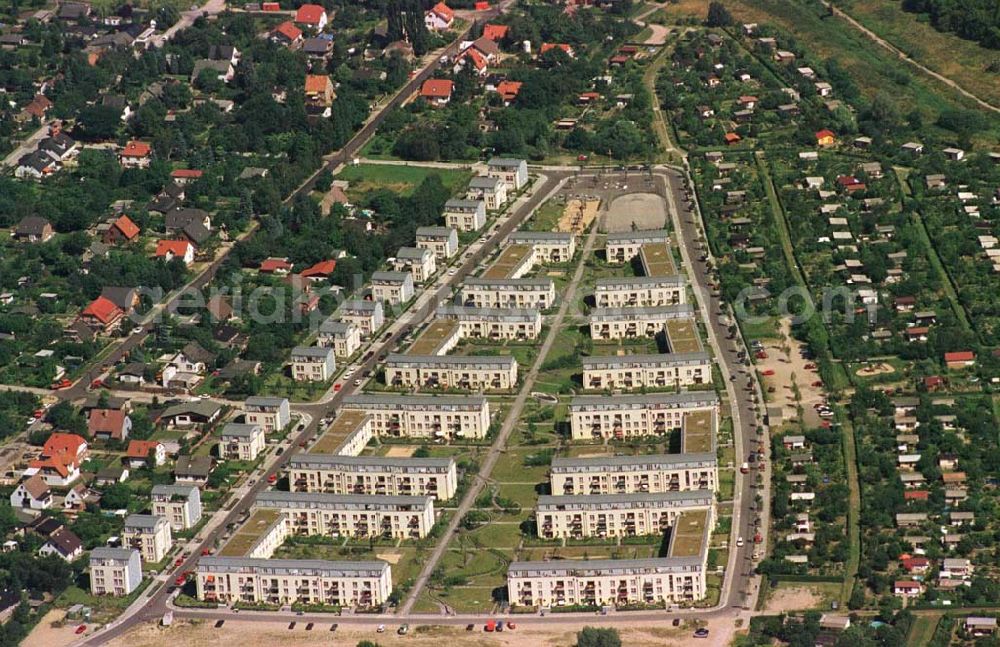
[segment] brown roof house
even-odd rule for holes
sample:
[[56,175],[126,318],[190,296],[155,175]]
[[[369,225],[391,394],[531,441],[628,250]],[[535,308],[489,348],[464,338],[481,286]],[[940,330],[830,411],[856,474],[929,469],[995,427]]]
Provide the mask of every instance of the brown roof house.
[[45,218],[38,216],[27,216],[20,221],[14,230],[13,237],[16,240],[22,242],[45,242],[49,240],[54,236],[55,232],[50,222]]
[[132,421],[125,411],[114,409],[93,409],[90,413],[88,424],[88,434],[95,439],[123,441],[127,439],[132,426]]

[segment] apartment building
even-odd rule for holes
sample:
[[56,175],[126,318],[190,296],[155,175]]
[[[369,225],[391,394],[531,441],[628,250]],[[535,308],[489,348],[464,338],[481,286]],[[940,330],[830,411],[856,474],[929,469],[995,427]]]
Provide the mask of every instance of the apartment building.
[[259,424],[253,424],[227,423],[222,429],[219,447],[219,456],[224,460],[254,461],[265,448],[266,442],[264,430]]
[[393,265],[396,272],[410,272],[414,283],[422,283],[431,279],[436,271],[435,253],[431,250],[426,248],[412,247],[401,247],[397,252]]
[[469,183],[466,195],[466,199],[471,200],[483,200],[487,210],[494,211],[499,209],[505,205],[508,199],[508,192],[506,183],[502,180],[498,178],[486,176],[476,176],[471,179]]
[[298,560],[213,556],[199,558],[196,575],[196,595],[199,600],[228,604],[239,602],[285,605],[299,603],[368,608],[385,604],[392,590],[390,564],[381,561],[359,562],[336,562],[321,560]]
[[361,348],[362,331],[360,327],[354,323],[347,321],[339,321],[331,317],[321,324],[317,332],[317,345],[333,348],[335,357],[342,358],[349,358]]
[[287,535],[320,535],[341,538],[369,538],[418,539],[427,536],[435,521],[433,498],[429,496],[342,495],[317,492],[288,492],[271,490],[262,492],[254,503],[255,509],[273,509],[282,511]]
[[165,518],[170,524],[172,531],[180,531],[192,528],[202,519],[202,506],[199,487],[193,485],[177,484],[154,485],[151,492],[152,515]]
[[527,163],[524,159],[498,158],[491,158],[487,163],[487,177],[496,178],[502,180],[506,186],[508,193],[513,193],[520,190],[526,186],[529,178]]
[[96,547],[89,554],[90,588],[92,595],[102,595],[127,596],[139,586],[142,580],[141,558],[138,550],[126,548]]
[[481,274],[480,278],[491,280],[519,279],[530,273],[537,263],[538,258],[533,249],[530,245],[520,245],[512,244],[503,248],[492,265]]
[[291,350],[291,367],[292,377],[296,382],[304,381],[323,382],[329,380],[335,372],[336,366],[334,352],[332,348],[320,346],[307,347],[298,345]]
[[144,562],[157,563],[164,559],[172,546],[172,536],[170,523],[166,517],[143,514],[131,514],[124,520],[123,537],[123,545],[138,550]]
[[712,378],[710,355],[704,351],[690,353],[670,353],[649,355],[599,356],[582,357],[583,373],[583,384],[585,389],[620,389],[629,390],[641,388],[677,388],[710,383]]
[[605,246],[607,263],[627,263],[637,256],[642,246],[648,244],[668,244],[670,240],[669,232],[665,230],[641,230],[637,231],[615,232],[607,234]]
[[450,319],[442,319],[438,318],[431,321],[429,325],[423,329],[406,351],[406,355],[444,355],[456,347],[461,338],[461,327],[457,321]]
[[517,340],[538,339],[542,326],[542,318],[538,309],[500,308],[482,308],[459,306],[441,306],[436,311],[436,316],[441,319],[452,319],[459,323],[460,337],[467,338],[502,340]]
[[375,393],[346,395],[342,403],[342,411],[363,411],[371,416],[373,433],[379,436],[425,438],[464,438],[481,439],[487,435],[490,425],[490,410],[487,398],[478,395],[464,396],[405,396]]
[[363,337],[370,337],[382,328],[385,322],[383,305],[380,301],[360,300],[345,300],[338,308],[335,316],[342,321],[357,325]]
[[284,398],[261,396],[253,396],[245,400],[244,407],[244,420],[245,424],[259,425],[264,430],[265,434],[282,430],[290,423],[290,411],[288,399]]
[[413,277],[409,272],[381,271],[373,273],[371,279],[373,300],[389,303],[391,305],[397,305],[405,303],[414,296],[414,284]]
[[717,413],[718,399],[712,391],[637,395],[623,395],[610,398],[599,396],[577,396],[570,402],[571,434],[573,439],[612,438],[629,438],[639,436],[658,435],[682,429],[686,413],[694,411],[710,410],[713,421]]
[[342,456],[310,453],[293,455],[289,462],[291,489],[296,492],[325,492],[335,494],[356,494],[404,496],[432,496],[440,500],[447,500],[455,495],[457,484],[456,464],[453,458],[404,458],[369,456]]
[[472,200],[450,199],[444,205],[444,217],[447,226],[459,231],[477,231],[486,225],[486,209],[485,202],[481,200]]
[[575,237],[572,233],[550,232],[514,231],[508,237],[508,245],[530,245],[536,257],[535,264],[569,263],[575,254]]
[[[428,226],[418,227],[416,231],[416,247],[432,250],[437,260],[445,260],[450,258],[458,252],[458,235],[455,226],[449,221],[449,226],[445,227],[435,226]],[[485,203],[479,202],[482,207],[482,217],[483,221],[480,227],[485,223]]]
[[516,360],[509,356],[451,356],[390,354],[384,363],[386,384],[393,387],[416,388],[456,388],[466,390],[480,390],[489,391],[513,389],[517,385],[518,367]]
[[707,490],[671,491],[673,492],[558,496],[540,495],[536,508],[536,520],[539,536],[546,539],[569,538],[577,539],[595,537],[625,537],[656,534],[662,534],[674,525],[681,514],[689,511],[713,509],[714,493]]
[[550,278],[493,279],[470,277],[464,281],[461,291],[461,300],[463,305],[479,308],[512,308],[544,310],[554,306],[556,301],[555,284]]
[[594,297],[596,308],[652,307],[682,304],[686,302],[686,283],[682,275],[656,277],[600,278],[596,280]]
[[663,331],[668,321],[679,319],[694,319],[694,309],[691,304],[682,304],[654,307],[594,308],[589,316],[590,337],[595,340],[624,339],[642,337],[654,337]]
[[717,459],[715,453],[701,453],[575,458],[553,457],[550,469],[550,491],[557,496],[651,493],[717,489]]

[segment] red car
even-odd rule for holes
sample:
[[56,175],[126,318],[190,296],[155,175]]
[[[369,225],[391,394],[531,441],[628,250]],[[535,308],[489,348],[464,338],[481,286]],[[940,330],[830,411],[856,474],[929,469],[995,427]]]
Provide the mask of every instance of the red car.
[[767,369],[761,372],[761,374],[765,376],[771,376],[775,375],[775,371],[771,369]]
[[211,553],[210,549],[206,548],[204,549],[202,549],[201,554],[203,556],[207,556],[211,554]]
[[179,586],[183,586],[184,585],[186,581],[186,577],[184,575],[180,575],[175,578],[175,585]]
[[268,483],[273,484],[275,484],[277,480],[277,474],[273,474],[268,477]]
[[55,390],[67,388],[72,386],[72,382],[68,379],[64,378],[52,384],[51,388]]
[[85,632],[87,628],[88,627],[84,624],[85,625],[80,625],[76,628],[75,633],[79,635]]
[[181,557],[182,558],[177,558],[174,563],[175,567],[180,566],[183,564],[184,559]]
[[821,381],[816,381],[811,384],[812,387],[816,387],[818,388],[823,386],[823,382]]

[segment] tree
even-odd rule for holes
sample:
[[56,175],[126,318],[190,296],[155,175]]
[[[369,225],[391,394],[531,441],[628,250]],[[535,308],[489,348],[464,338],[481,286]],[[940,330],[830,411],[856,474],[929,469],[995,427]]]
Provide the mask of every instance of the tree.
[[729,26],[733,24],[733,20],[732,16],[726,7],[720,1],[712,1],[709,5],[706,23],[708,27],[716,28]]
[[108,487],[103,490],[100,502],[101,508],[108,510],[127,509],[129,501],[131,497],[131,489],[123,483],[116,483]]
[[119,112],[113,108],[97,105],[82,108],[79,114],[76,126],[73,132],[75,138],[87,141],[98,141],[110,139],[114,137],[121,122]]
[[577,647],[621,647],[622,642],[616,629],[610,628],[604,628],[584,627],[577,635]]

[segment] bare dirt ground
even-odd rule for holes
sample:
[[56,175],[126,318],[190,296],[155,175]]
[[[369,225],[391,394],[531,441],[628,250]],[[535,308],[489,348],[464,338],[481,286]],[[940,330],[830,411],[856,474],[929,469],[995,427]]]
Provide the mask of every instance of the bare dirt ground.
[[377,553],[376,558],[380,560],[385,561],[393,565],[397,564],[400,560],[403,554],[396,552],[387,552],[385,553]]
[[386,456],[389,457],[410,457],[417,448],[410,446],[393,446],[388,449]]
[[889,374],[895,372],[895,368],[889,364],[885,363],[877,363],[879,364],[867,365],[857,370],[856,375],[863,377],[868,377]]
[[607,215],[604,220],[603,227],[605,232],[616,232],[629,231],[634,228],[639,230],[658,229],[664,229],[666,222],[666,210],[664,198],[656,194],[641,192],[622,195],[614,199],[610,204]]
[[600,200],[589,200],[571,199],[567,203],[559,220],[557,227],[557,231],[562,232],[572,232],[577,234],[581,234],[587,230],[597,215],[600,204]]
[[38,623],[23,642],[24,645],[35,645],[47,647],[63,647],[72,643],[82,636],[75,635],[75,629],[81,624],[77,622],[67,622],[61,627],[56,627],[52,625],[63,619],[66,613],[64,609],[53,609],[48,612]]
[[651,31],[651,35],[643,42],[648,45],[661,45],[665,43],[670,33],[670,29],[662,25],[654,23],[650,23],[646,25]]
[[[757,368],[762,376],[764,389],[768,391],[767,396],[769,406],[783,406],[785,421],[797,416],[797,406],[801,403],[805,424],[811,426],[820,425],[821,419],[813,405],[825,399],[822,387],[812,387],[820,379],[816,370],[805,368],[811,361],[802,358],[800,350],[805,346],[793,338],[790,332],[790,319],[783,319],[780,323],[779,329],[785,341],[771,340],[764,342],[764,348],[768,355],[767,359],[757,360]],[[797,386],[802,400],[796,402],[793,384]],[[772,375],[765,375],[770,371],[774,371]]]
[[[341,624],[335,634],[331,634],[327,623],[317,624],[313,631],[306,631],[302,622],[289,631],[287,623],[242,622],[227,620],[223,628],[215,629],[213,622],[205,621],[196,622],[176,621],[172,627],[165,628],[150,624],[143,625],[109,643],[109,647],[161,647],[168,644],[178,647],[213,647],[220,644],[238,644],[242,647],[271,647],[276,644],[292,646],[305,645],[354,645],[363,640],[375,641],[383,647],[402,645],[422,647],[439,647],[442,641],[450,640],[465,647],[485,646],[528,647],[568,647],[575,644],[576,632],[588,623],[582,622],[531,627],[530,620],[522,620],[515,631],[487,634],[482,631],[482,623],[477,623],[474,631],[467,633],[463,627],[417,627],[411,624],[409,636],[398,636],[395,632],[399,624],[387,624],[387,632],[378,635],[372,628],[356,628]],[[633,647],[679,647],[690,643],[694,624],[675,628],[665,621],[661,623],[637,622],[633,625],[618,625],[623,644]],[[727,619],[701,623],[710,629],[710,639],[698,643],[712,647],[729,645],[735,632],[732,621]]]
[[822,602],[823,598],[810,588],[780,588],[772,592],[763,614],[774,614],[814,608]]

